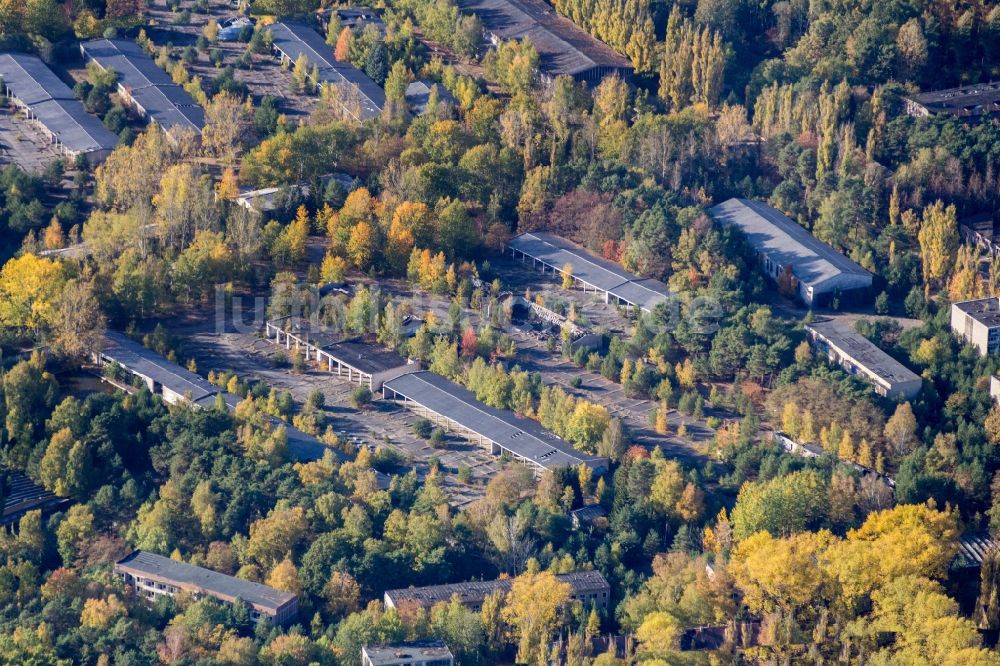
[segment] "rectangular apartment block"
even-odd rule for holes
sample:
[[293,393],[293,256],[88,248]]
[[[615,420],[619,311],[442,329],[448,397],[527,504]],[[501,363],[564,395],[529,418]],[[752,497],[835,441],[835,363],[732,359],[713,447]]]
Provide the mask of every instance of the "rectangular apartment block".
[[137,550],[115,563],[115,572],[138,594],[151,600],[162,595],[173,596],[180,592],[187,592],[197,596],[208,595],[230,604],[241,598],[250,606],[252,619],[257,622],[263,617],[267,617],[276,624],[287,624],[296,618],[298,610],[298,597],[294,594],[256,583],[181,562],[152,553]]
[[806,329],[811,343],[817,350],[825,354],[829,360],[838,364],[850,373],[864,377],[880,395],[891,398],[902,397],[910,400],[919,392],[922,386],[921,378],[862,335],[835,321],[823,321],[807,325]]
[[951,307],[951,329],[959,338],[975,347],[981,355],[993,353],[1000,349],[1000,298],[993,297],[953,303]]

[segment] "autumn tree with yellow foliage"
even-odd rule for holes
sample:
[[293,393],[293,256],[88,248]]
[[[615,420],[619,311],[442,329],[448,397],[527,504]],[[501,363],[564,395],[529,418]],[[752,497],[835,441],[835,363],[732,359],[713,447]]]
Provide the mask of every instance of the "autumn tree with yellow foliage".
[[0,325],[19,333],[27,332],[36,333],[54,326],[58,317],[58,304],[62,288],[65,282],[65,271],[60,261],[39,257],[31,253],[9,260],[0,271]]
[[948,277],[954,264],[959,246],[959,240],[956,209],[954,205],[945,206],[943,202],[938,201],[924,209],[922,221],[918,235],[922,261],[925,287],[936,286]]
[[517,656],[519,662],[536,666],[545,666],[548,662],[548,645],[554,632],[562,622],[571,590],[569,584],[558,580],[551,572],[525,573],[513,581],[502,612],[504,620],[513,627],[517,638],[518,649]]

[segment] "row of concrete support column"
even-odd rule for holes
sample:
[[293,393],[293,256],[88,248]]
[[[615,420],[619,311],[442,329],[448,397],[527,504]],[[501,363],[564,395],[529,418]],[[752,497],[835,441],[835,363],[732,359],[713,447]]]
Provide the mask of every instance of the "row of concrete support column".
[[37,116],[31,108],[23,103],[14,95],[9,87],[6,87],[6,94],[22,112],[26,120],[33,122],[44,132],[49,140],[50,144],[57,146],[63,152],[72,158],[75,154],[65,148],[62,144],[57,135],[50,131],[42,122],[37,119]]
[[283,345],[286,350],[295,350],[302,353],[306,361],[314,361],[321,367],[341,378],[346,377],[347,381],[372,388],[372,376],[344,364],[327,352],[292,334],[271,323],[266,323],[265,333],[267,338],[279,346]]
[[[521,261],[524,265],[530,258],[533,264],[533,268],[541,271],[544,276],[547,269],[551,271],[553,275],[557,275],[561,277],[563,273],[562,269],[557,268],[517,250],[511,247],[511,257],[517,259],[520,254]],[[601,289],[582,280],[575,276],[572,277],[574,284],[580,286],[585,293],[591,292],[603,295],[605,303],[610,304],[612,295],[610,292]],[[636,306],[615,296],[617,305],[630,309]]]

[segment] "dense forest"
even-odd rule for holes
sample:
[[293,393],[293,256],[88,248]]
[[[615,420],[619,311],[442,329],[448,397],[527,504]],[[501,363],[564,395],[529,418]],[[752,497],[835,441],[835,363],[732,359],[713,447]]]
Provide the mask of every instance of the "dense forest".
[[[53,513],[29,512],[0,534],[0,663],[43,665],[246,664],[360,666],[363,645],[440,637],[462,665],[662,666],[688,664],[1000,664],[1000,555],[992,551],[972,575],[954,566],[963,534],[1000,534],[1000,410],[988,391],[1000,361],[961,343],[949,327],[951,302],[1000,294],[1000,260],[961,240],[959,220],[999,215],[1000,126],[994,118],[907,114],[907,98],[917,92],[1000,79],[1000,5],[943,0],[935,3],[556,0],[552,9],[628,57],[636,74],[588,86],[563,75],[548,81],[531,40],[487,43],[481,21],[451,0],[386,0],[376,3],[384,26],[345,26],[334,12],[324,31],[329,51],[385,89],[385,110],[360,124],[308,60],[275,66],[272,18],[314,19],[316,0],[256,0],[243,9],[257,21],[223,49],[218,18],[238,10],[207,1],[31,0],[0,3],[3,50],[31,50],[77,82],[73,92],[120,141],[102,165],[63,158],[34,174],[7,163],[0,171],[0,461],[5,475],[20,475],[69,502]],[[317,391],[304,400],[226,367],[198,368],[191,345],[170,330],[238,297],[267,297],[267,316],[304,315],[345,336],[363,336],[469,388],[482,403],[531,418],[582,451],[608,458],[610,469],[563,468],[534,477],[528,468],[502,460],[475,502],[456,509],[445,489],[450,475],[469,485],[470,468],[447,469],[435,455],[422,470],[384,442],[369,449],[338,436],[342,419]],[[572,347],[567,330],[544,350],[636,400],[653,402],[648,428],[688,444],[687,423],[702,423],[710,434],[684,459],[643,443],[623,417],[601,401],[542,379],[514,341],[500,252],[511,236],[530,230],[551,230],[642,276],[665,281],[678,311],[616,312],[625,324],[600,351]],[[922,388],[912,401],[887,399],[810,347],[803,327],[819,316],[763,276],[745,239],[704,212],[732,196],[765,201],[875,275],[870,304],[832,303],[826,314],[857,313],[856,331],[921,376]],[[252,621],[247,605],[182,594],[145,604],[113,572],[114,561],[137,548],[298,594],[300,615],[290,627]],[[116,89],[114,77],[80,62],[77,41],[101,36],[133,39],[206,110],[200,141],[145,125]],[[106,329],[120,330],[239,397],[236,410],[175,405],[114,375],[118,389],[79,389]],[[503,577],[515,582],[474,612],[455,599],[430,609],[384,606],[385,589]],[[606,610],[574,601],[556,573],[601,571],[612,589]],[[295,460],[275,419],[317,437],[332,449],[318,461]],[[559,294],[523,296],[586,326],[571,279]],[[407,112],[406,86],[418,78],[434,85],[423,115]],[[244,189],[279,188],[266,212],[233,201]],[[789,453],[770,435],[775,430],[819,448],[813,459]],[[698,627],[722,628],[727,639],[709,649],[690,649]],[[346,409],[379,420],[370,392],[355,391]],[[307,373],[302,357],[277,353],[274,372]],[[420,419],[412,430],[436,449],[446,434]],[[572,512],[588,505],[604,514],[587,528],[574,527]],[[697,307],[706,301],[719,305],[713,327],[700,326]],[[345,282],[357,288],[306,299],[320,285]],[[261,71],[288,86],[281,96],[260,86]],[[623,651],[594,649],[607,635],[622,636]],[[443,317],[414,310],[417,297],[441,306]],[[412,337],[403,333],[409,315],[424,316]]]

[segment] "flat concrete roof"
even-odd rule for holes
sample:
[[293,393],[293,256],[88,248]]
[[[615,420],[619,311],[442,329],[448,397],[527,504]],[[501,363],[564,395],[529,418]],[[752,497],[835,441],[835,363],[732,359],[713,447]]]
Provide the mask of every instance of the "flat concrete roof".
[[934,113],[950,113],[960,115],[985,115],[1000,111],[1000,81],[976,84],[946,89],[918,93],[908,98]]
[[978,299],[953,303],[953,306],[971,317],[976,321],[990,328],[1000,326],[1000,298],[996,297],[989,297],[991,298]]
[[631,61],[604,43],[590,35],[570,20],[557,14],[554,8],[541,0],[460,0],[459,5],[463,10],[476,14],[482,22],[486,30],[504,40],[518,40],[529,39],[539,54],[539,69],[552,76],[565,75],[576,76],[598,68],[620,70],[624,75],[632,71]]
[[364,646],[363,651],[372,666],[398,666],[404,664],[422,663],[433,660],[452,660],[453,656],[449,648],[442,640],[425,640],[375,646]]
[[200,133],[205,124],[204,109],[193,99],[189,93],[171,79],[137,43],[125,39],[95,39],[81,44],[81,51],[85,57],[97,63],[102,69],[114,71],[119,75],[118,83],[145,111],[152,120],[165,129],[185,127]]
[[145,377],[181,396],[188,396],[193,403],[208,396],[212,396],[220,390],[205,379],[177,364],[171,362],[159,354],[132,340],[120,332],[108,330],[105,335],[105,343],[101,353],[105,357],[119,364],[134,373]]
[[796,278],[815,289],[827,283],[857,282],[871,284],[872,274],[827,244],[817,239],[806,229],[779,211],[761,202],[744,199],[733,198],[708,209],[708,213],[720,223],[737,227],[744,233],[750,245],[782,267],[790,265]]
[[[114,361],[129,371],[149,378],[179,395],[189,396],[192,404],[201,408],[209,409],[215,406],[218,396],[222,396],[223,403],[229,412],[235,412],[236,407],[242,400],[239,396],[223,391],[198,375],[168,360],[159,354],[130,339],[120,332],[108,330],[102,353],[104,357]],[[350,458],[341,451],[327,446],[316,438],[273,416],[268,416],[271,426],[284,428],[287,439],[288,452],[294,459],[307,462],[321,459],[329,450],[342,462]],[[381,484],[387,483],[387,478],[381,472],[377,472]]]
[[407,359],[396,352],[379,345],[366,343],[359,338],[344,340],[338,331],[328,330],[323,326],[315,326],[309,318],[297,317],[285,317],[267,322],[272,326],[280,328],[283,333],[289,334],[331,356],[337,361],[365,374],[374,375],[394,369],[410,365]]
[[843,324],[834,320],[828,320],[807,325],[806,328],[817,333],[829,344],[835,347],[859,365],[888,383],[890,388],[903,384],[922,381],[919,376],[866,338]]
[[405,92],[405,98],[406,102],[413,112],[420,116],[427,111],[427,105],[430,99],[430,95],[433,87],[437,86],[438,98],[441,103],[457,106],[457,100],[442,84],[429,80],[418,79],[410,83]]
[[321,349],[335,359],[365,374],[374,375],[397,368],[409,365],[408,361],[397,352],[378,346],[355,340],[334,343]]
[[266,28],[272,33],[274,47],[292,61],[296,61],[300,55],[304,55],[309,63],[318,67],[320,82],[346,86],[357,93],[360,106],[360,116],[357,120],[362,121],[377,117],[385,106],[386,100],[384,90],[363,72],[344,62],[337,61],[333,55],[333,47],[326,44],[324,38],[309,25],[293,21],[274,23]]
[[271,610],[275,612],[296,599],[296,595],[254,582],[244,580],[141,550],[136,550],[116,563],[116,569],[142,576],[148,576],[176,583],[181,587],[186,586],[231,601],[239,598],[255,606]]

